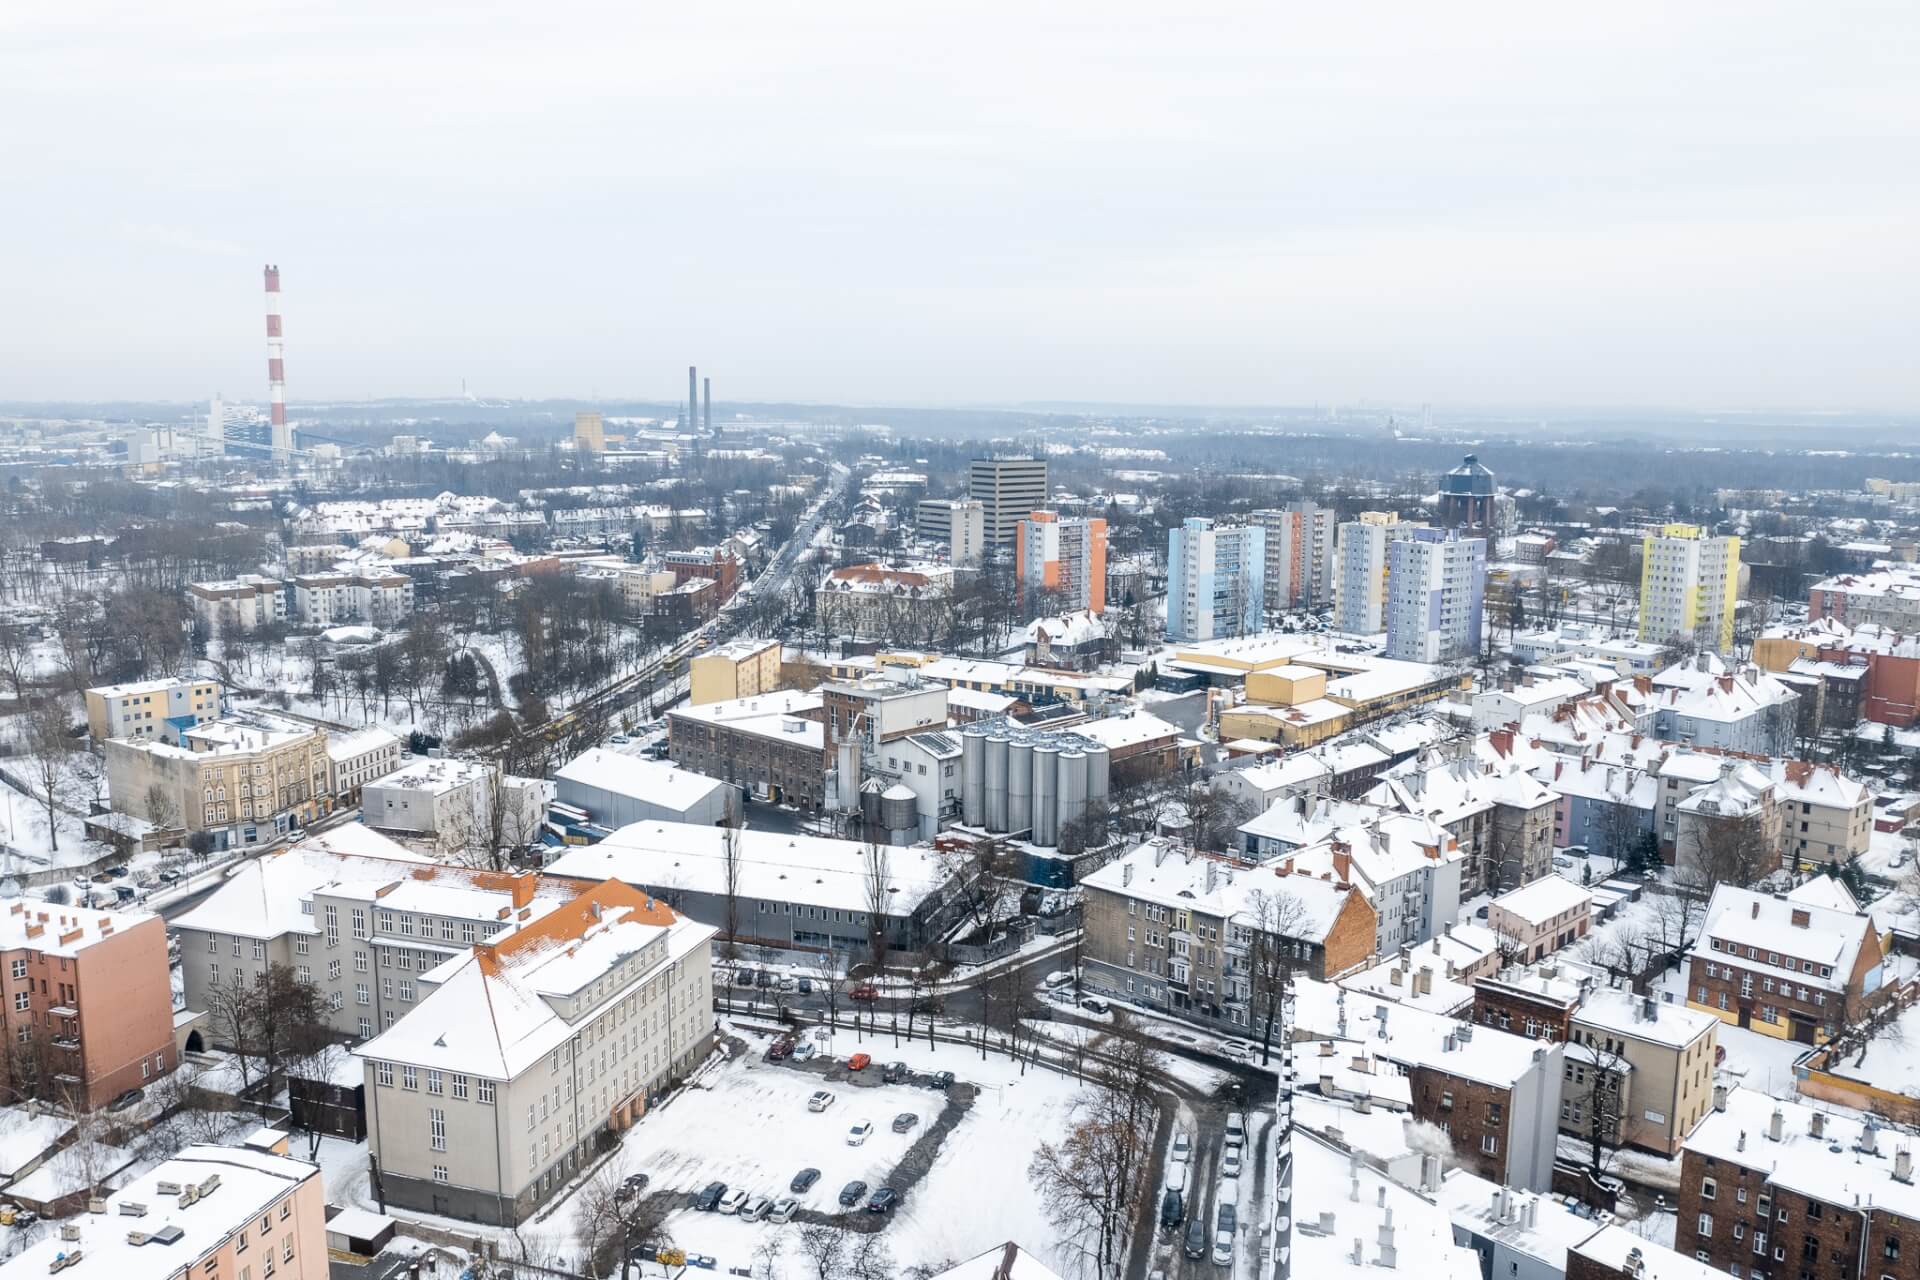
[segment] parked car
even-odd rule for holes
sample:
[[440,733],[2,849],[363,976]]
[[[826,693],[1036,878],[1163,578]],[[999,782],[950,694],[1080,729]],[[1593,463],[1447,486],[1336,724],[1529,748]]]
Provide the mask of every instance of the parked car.
[[1160,1213],[1160,1223],[1163,1229],[1169,1230],[1178,1225],[1184,1216],[1184,1201],[1180,1192],[1168,1189],[1163,1196]]
[[894,1119],[891,1128],[894,1133],[907,1133],[917,1126],[919,1118],[916,1114],[909,1112],[899,1113]]
[[1188,1162],[1170,1162],[1165,1166],[1164,1185],[1166,1189],[1178,1192],[1184,1196],[1188,1188],[1189,1175],[1192,1165]]
[[642,1193],[649,1183],[649,1176],[643,1173],[637,1173],[628,1176],[622,1182],[616,1193],[616,1199],[624,1201]]
[[773,1041],[769,1046],[766,1052],[766,1060],[771,1061],[783,1061],[792,1055],[794,1048],[794,1042],[789,1038],[783,1036]]
[[777,980],[776,976],[771,970],[760,970],[756,977],[756,987],[764,989],[774,986]]
[[871,1136],[874,1126],[870,1119],[863,1119],[850,1127],[846,1140],[848,1146],[860,1146]]
[[810,978],[802,977],[797,980],[797,990],[799,995],[810,995],[812,991],[812,982]]
[[790,1191],[798,1194],[805,1193],[816,1183],[821,1175],[821,1171],[816,1168],[806,1168],[797,1173],[790,1183]]
[[868,1189],[868,1184],[860,1180],[854,1180],[846,1184],[839,1195],[838,1202],[842,1207],[852,1207],[860,1203],[866,1196]]
[[863,1070],[872,1063],[871,1055],[864,1052],[854,1053],[848,1060],[847,1065],[850,1071],[858,1072]]
[[1239,1112],[1230,1112],[1225,1119],[1225,1144],[1230,1147],[1244,1147],[1246,1135],[1245,1116]]
[[1219,1203],[1217,1207],[1216,1231],[1229,1233],[1237,1230],[1237,1209],[1234,1203]]
[[108,1104],[108,1110],[115,1112],[127,1110],[141,1101],[144,1096],[143,1088],[136,1088],[127,1090],[116,1097]]
[[129,873],[128,867],[122,865],[116,865],[106,868],[106,874],[111,877],[118,878],[125,878]]
[[735,985],[746,987],[751,986],[753,980],[751,972],[744,969],[735,971]]
[[739,1213],[748,1200],[748,1193],[743,1189],[730,1189],[720,1198],[714,1210],[721,1215],[734,1215]]
[[1189,1259],[1198,1260],[1208,1257],[1212,1240],[1203,1217],[1197,1217],[1188,1225],[1184,1245],[1184,1253]]
[[789,975],[783,975],[778,978],[777,985],[780,991],[788,993],[795,992],[797,985],[796,979]]
[[1230,1266],[1232,1262],[1234,1235],[1232,1231],[1223,1230],[1216,1233],[1212,1250],[1211,1261],[1218,1266]]
[[1109,1012],[1111,1007],[1107,1001],[1098,997],[1086,996],[1081,999],[1079,1003],[1081,1008],[1093,1013],[1103,1015]]
[[696,1209],[709,1212],[715,1211],[728,1190],[727,1185],[723,1182],[715,1181],[710,1183],[694,1197],[693,1204]]
[[884,1083],[898,1083],[907,1079],[910,1074],[910,1069],[906,1063],[897,1061],[887,1064],[883,1071],[882,1078]]
[[869,983],[863,983],[853,987],[849,993],[849,998],[856,1001],[871,1002],[878,999],[878,992],[876,987]]
[[811,1041],[803,1041],[794,1046],[792,1053],[793,1060],[803,1062],[811,1060],[818,1052],[816,1045]]
[[951,1087],[955,1081],[954,1073],[950,1071],[942,1071],[933,1074],[928,1080],[928,1087],[940,1090],[945,1090]]
[[895,1190],[889,1187],[882,1187],[873,1192],[866,1206],[867,1212],[883,1214],[889,1212],[897,1206],[900,1197]]
[[691,1267],[707,1270],[715,1270],[717,1266],[717,1259],[710,1255],[691,1253],[685,1255],[686,1264]]
[[1220,1051],[1223,1056],[1236,1061],[1252,1061],[1257,1054],[1257,1047],[1243,1040],[1228,1040],[1221,1043]]
[[174,884],[182,879],[181,873],[170,868],[161,870],[158,874],[158,879],[164,884]]
[[766,1217],[767,1221],[774,1224],[784,1224],[791,1221],[798,1209],[798,1203],[794,1198],[780,1198],[773,1204]]
[[820,1090],[813,1093],[809,1099],[808,1106],[810,1112],[818,1113],[826,1110],[835,1102],[835,1094],[825,1090]]
[[1239,1176],[1242,1165],[1242,1147],[1225,1147],[1221,1154],[1219,1174],[1222,1179],[1234,1179]]
[[1177,1130],[1174,1135],[1170,1155],[1170,1160],[1176,1162],[1186,1162],[1190,1160],[1192,1151],[1191,1140],[1187,1132],[1183,1130]]
[[739,1211],[739,1216],[746,1221],[755,1222],[765,1219],[771,1210],[772,1202],[767,1196],[752,1196]]

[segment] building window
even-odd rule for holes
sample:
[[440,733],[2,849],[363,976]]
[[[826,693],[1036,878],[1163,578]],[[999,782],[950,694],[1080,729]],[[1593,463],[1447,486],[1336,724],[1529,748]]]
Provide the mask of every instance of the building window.
[[370,992],[366,983],[356,984],[355,991],[356,1004],[368,1006],[371,1002]]
[[418,1075],[416,1066],[408,1064],[402,1066],[402,1088],[406,1090],[418,1090]]
[[430,1145],[434,1151],[447,1151],[445,1112],[440,1108],[429,1108]]
[[443,1090],[443,1075],[439,1070],[429,1069],[426,1074],[427,1086],[427,1092],[431,1094],[441,1094]]
[[1711,1215],[1703,1213],[1698,1216],[1697,1225],[1697,1233],[1701,1239],[1712,1238],[1713,1223]]
[[438,1183],[445,1184],[449,1182],[449,1175],[447,1166],[437,1164],[433,1166],[433,1180]]
[[466,1075],[456,1073],[452,1077],[452,1096],[457,1099],[466,1099],[468,1095],[469,1079]]
[[371,1038],[373,1031],[373,1024],[370,1018],[363,1016],[358,1018],[358,1030],[359,1038],[363,1040]]
[[1717,1184],[1713,1178],[1703,1178],[1701,1182],[1700,1196],[1704,1200],[1715,1200],[1717,1192]]
[[389,1062],[382,1061],[376,1063],[376,1076],[377,1084],[384,1087],[391,1087],[393,1083],[393,1065]]
[[495,1082],[485,1079],[478,1081],[477,1101],[483,1104],[492,1105],[495,1101]]
[[1487,1154],[1497,1154],[1498,1148],[1498,1137],[1490,1134],[1483,1136],[1481,1143],[1481,1150]]

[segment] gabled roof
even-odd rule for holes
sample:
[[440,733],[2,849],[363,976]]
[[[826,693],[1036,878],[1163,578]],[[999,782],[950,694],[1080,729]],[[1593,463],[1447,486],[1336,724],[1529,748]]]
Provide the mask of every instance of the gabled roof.
[[1714,889],[1699,937],[1688,955],[1712,962],[1730,961],[1743,967],[1793,975],[1794,983],[1830,991],[1845,989],[1863,946],[1878,946],[1872,920],[1866,915],[1723,884]]

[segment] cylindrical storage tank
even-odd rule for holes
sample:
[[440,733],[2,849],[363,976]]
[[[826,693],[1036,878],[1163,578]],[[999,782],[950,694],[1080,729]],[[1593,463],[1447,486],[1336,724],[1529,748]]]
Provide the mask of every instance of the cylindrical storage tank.
[[1008,830],[1013,832],[1028,831],[1032,825],[1032,768],[1033,746],[1030,740],[1016,739],[1010,743],[1008,765],[1008,795],[1009,799]]
[[986,731],[976,728],[969,728],[962,733],[962,820],[966,826],[979,827],[984,820],[984,796]]
[[986,747],[985,794],[985,827],[991,833],[1005,833],[1008,829],[1008,758],[1009,738],[1002,733],[988,736]]
[[883,783],[877,778],[869,778],[859,789],[861,822],[870,829],[882,824],[882,794],[885,788]]
[[880,815],[881,825],[891,832],[917,830],[919,826],[917,795],[903,783],[896,783],[886,789],[880,798]]
[[1106,800],[1109,794],[1110,782],[1110,752],[1105,746],[1095,743],[1084,748],[1087,759],[1087,798],[1089,803]]
[[1042,847],[1053,847],[1057,841],[1057,796],[1056,773],[1060,752],[1055,746],[1039,746],[1033,750],[1033,789],[1032,804],[1033,818],[1032,843]]
[[984,797],[986,733],[983,729],[969,728],[962,733],[962,821],[967,826],[978,827],[984,822]]
[[1061,753],[1058,769],[1058,822],[1062,827],[1077,823],[1084,817],[1087,795],[1087,757],[1082,750],[1072,750]]

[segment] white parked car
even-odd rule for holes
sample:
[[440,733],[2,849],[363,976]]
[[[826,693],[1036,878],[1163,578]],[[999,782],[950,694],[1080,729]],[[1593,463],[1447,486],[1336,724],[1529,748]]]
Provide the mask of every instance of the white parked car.
[[1257,1056],[1257,1047],[1248,1042],[1240,1040],[1227,1040],[1220,1044],[1220,1053],[1231,1060],[1246,1062],[1254,1061]]
[[791,1221],[798,1209],[798,1201],[790,1197],[779,1199],[774,1203],[767,1215],[767,1221],[776,1224],[783,1224]]
[[825,1090],[820,1090],[812,1094],[808,1103],[809,1111],[815,1113],[824,1112],[835,1102],[835,1094]]
[[1187,1190],[1191,1165],[1186,1162],[1169,1162],[1166,1167],[1165,1176],[1165,1190],[1177,1192],[1184,1198]]
[[1242,1165],[1242,1148],[1230,1145],[1223,1150],[1220,1165],[1220,1178],[1225,1179],[1235,1179],[1239,1176]]
[[848,1145],[853,1146],[863,1145],[866,1140],[871,1136],[874,1126],[873,1121],[869,1119],[863,1119],[850,1128],[846,1140]]
[[1181,1130],[1175,1132],[1170,1156],[1171,1162],[1184,1163],[1191,1159],[1192,1150],[1190,1137],[1185,1131]]
[[716,1206],[716,1212],[723,1215],[733,1215],[738,1214],[749,1199],[749,1193],[742,1189],[731,1189],[719,1201]]

